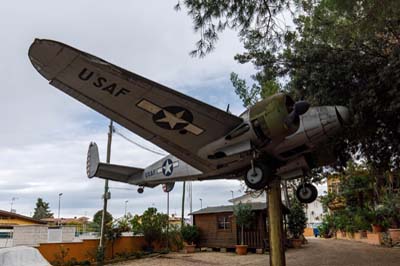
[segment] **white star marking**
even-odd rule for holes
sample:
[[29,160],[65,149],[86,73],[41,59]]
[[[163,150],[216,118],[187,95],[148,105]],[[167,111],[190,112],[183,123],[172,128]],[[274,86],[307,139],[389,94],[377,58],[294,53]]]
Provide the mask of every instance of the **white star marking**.
[[156,122],[167,122],[171,128],[172,130],[176,125],[177,124],[188,124],[188,122],[182,119],[181,119],[185,111],[182,111],[178,113],[174,114],[164,110],[161,111],[163,112],[165,117],[160,119],[156,120]]
[[172,173],[172,169],[173,163],[170,164],[168,160],[165,165],[164,167],[163,165],[163,168],[165,175],[171,174]]

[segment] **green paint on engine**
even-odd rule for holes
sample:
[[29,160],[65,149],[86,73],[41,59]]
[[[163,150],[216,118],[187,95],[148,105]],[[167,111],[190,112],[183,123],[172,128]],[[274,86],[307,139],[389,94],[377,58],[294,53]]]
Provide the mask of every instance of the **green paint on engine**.
[[252,121],[257,120],[258,123],[265,136],[269,138],[275,138],[284,137],[292,133],[285,124],[284,121],[288,114],[288,111],[286,105],[286,101],[289,96],[282,93],[280,93],[269,97],[257,103],[251,107],[250,112],[250,120]]

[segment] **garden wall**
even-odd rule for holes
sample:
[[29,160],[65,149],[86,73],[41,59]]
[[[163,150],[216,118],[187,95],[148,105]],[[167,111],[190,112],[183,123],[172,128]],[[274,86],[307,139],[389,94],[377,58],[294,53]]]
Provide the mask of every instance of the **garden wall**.
[[[90,261],[92,262],[96,260],[96,252],[98,248],[99,242],[98,238],[95,240],[84,240],[81,242],[59,243],[48,243],[40,244],[38,249],[43,256],[50,262],[57,260],[57,256],[60,257],[63,249],[66,255],[64,259],[66,261],[70,260],[74,258],[78,261]],[[134,236],[124,237],[124,236],[115,240],[113,247],[110,241],[108,244],[106,251],[106,259],[112,259],[112,252],[114,256],[118,253],[127,253],[140,252],[145,244],[144,238],[140,236]]]
[[360,233],[352,233],[354,234],[348,233],[342,234],[341,232],[337,232],[336,235],[337,239],[341,239],[348,240],[363,242],[368,244],[377,245],[381,245],[382,241],[382,237],[381,233],[375,233],[367,232],[367,237],[362,237]]

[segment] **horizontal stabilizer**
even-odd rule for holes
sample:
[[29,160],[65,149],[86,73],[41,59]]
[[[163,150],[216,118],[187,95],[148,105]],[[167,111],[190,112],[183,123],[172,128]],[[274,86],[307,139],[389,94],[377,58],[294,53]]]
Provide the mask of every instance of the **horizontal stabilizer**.
[[87,158],[87,176],[90,178],[97,177],[125,183],[136,185],[141,185],[145,186],[142,179],[142,174],[144,170],[140,168],[131,167],[119,165],[103,163],[100,162],[99,157],[98,147],[96,143],[92,142],[89,146]]

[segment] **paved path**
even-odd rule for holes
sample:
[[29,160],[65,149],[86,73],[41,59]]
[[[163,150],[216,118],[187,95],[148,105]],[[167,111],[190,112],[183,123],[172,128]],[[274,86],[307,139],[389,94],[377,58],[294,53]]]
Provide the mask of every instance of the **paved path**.
[[[367,244],[343,240],[325,239],[309,239],[309,243],[300,249],[289,249],[286,255],[287,266],[400,266],[400,249],[389,248],[372,246]],[[235,265],[268,266],[269,259],[267,255],[260,255],[252,254],[245,256],[239,256],[233,253],[205,252],[207,253],[183,254],[173,254],[163,255],[157,258],[150,258],[142,259],[116,264],[113,266],[139,266],[144,265],[169,266],[167,265],[182,266],[191,265],[195,266],[222,265],[231,266]]]

